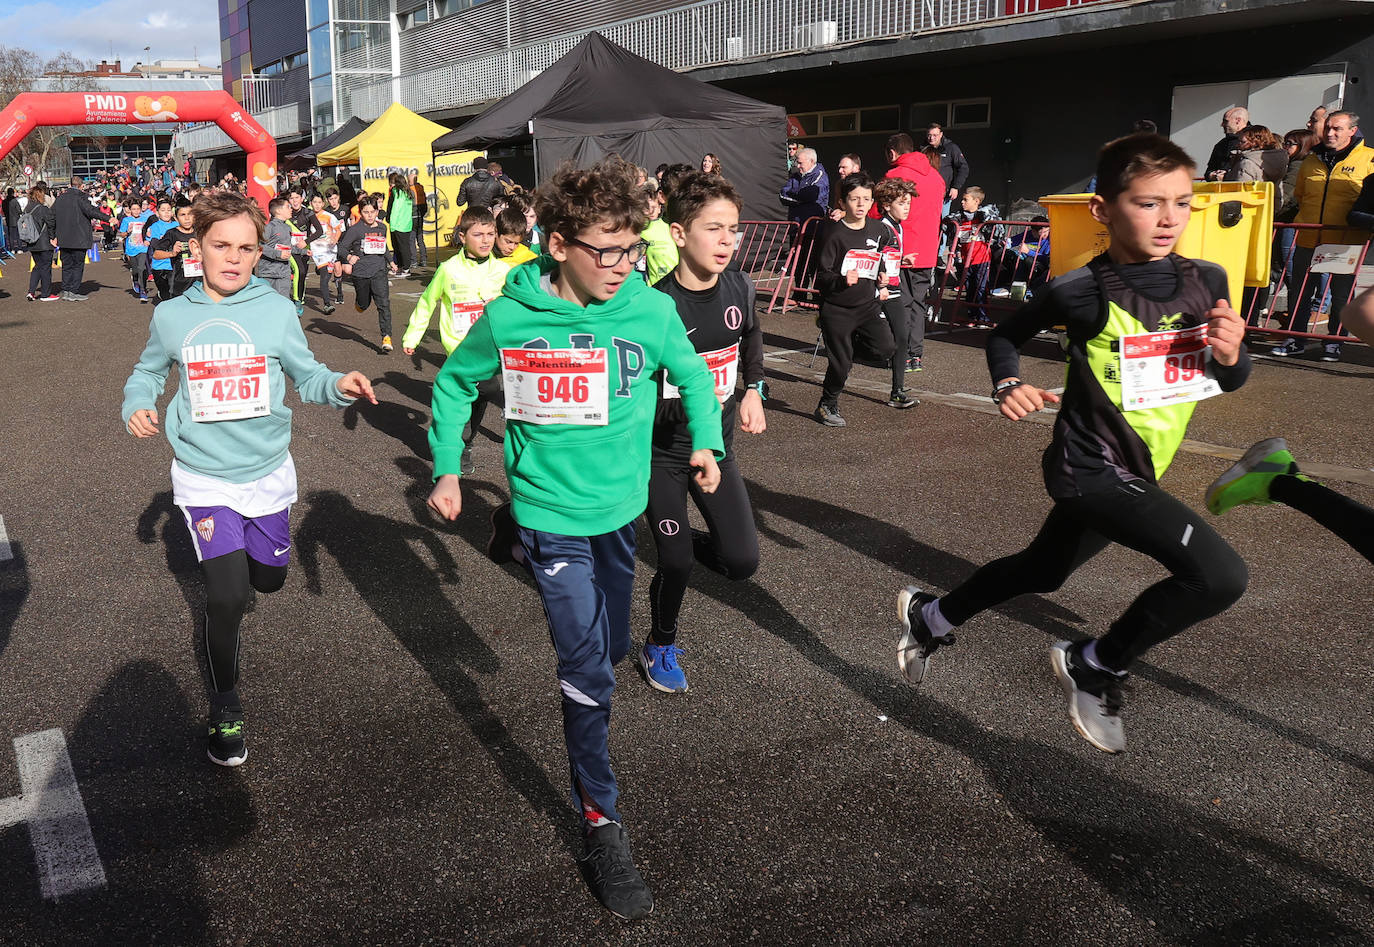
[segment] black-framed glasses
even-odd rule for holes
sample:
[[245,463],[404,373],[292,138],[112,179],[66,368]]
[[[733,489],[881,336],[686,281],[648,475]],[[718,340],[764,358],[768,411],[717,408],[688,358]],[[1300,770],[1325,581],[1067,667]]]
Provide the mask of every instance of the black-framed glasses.
[[618,265],[624,259],[628,259],[631,264],[637,264],[647,253],[648,243],[641,240],[628,248],[616,247],[597,247],[576,238],[567,238],[567,242],[578,245],[594,252],[597,256],[598,264],[603,268],[612,268]]

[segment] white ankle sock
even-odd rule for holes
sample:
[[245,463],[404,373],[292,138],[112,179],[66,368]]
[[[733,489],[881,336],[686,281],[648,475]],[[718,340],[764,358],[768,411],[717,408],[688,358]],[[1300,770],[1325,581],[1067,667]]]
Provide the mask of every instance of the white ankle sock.
[[952,631],[954,626],[945,618],[939,607],[939,600],[937,599],[924,605],[921,612],[923,620],[933,636],[938,637],[944,637]]

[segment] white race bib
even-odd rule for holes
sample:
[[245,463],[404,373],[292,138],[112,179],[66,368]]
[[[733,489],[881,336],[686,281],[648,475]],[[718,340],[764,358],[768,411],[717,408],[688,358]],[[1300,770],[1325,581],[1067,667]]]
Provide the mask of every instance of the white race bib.
[[845,255],[841,268],[841,275],[845,275],[856,270],[860,279],[877,279],[881,260],[881,254],[876,250],[850,250]]
[[190,279],[198,279],[203,277],[203,266],[201,260],[189,257],[183,258],[182,267],[184,277]]
[[[716,389],[725,393],[716,395],[723,404],[733,396],[737,379],[739,343],[735,343],[725,348],[701,354],[713,376]],[[680,398],[680,391],[677,387],[668,382],[665,372],[662,382],[662,398],[667,399]]]
[[484,312],[484,302],[472,303],[454,302],[453,307],[453,334],[460,341],[465,337]]
[[337,258],[337,246],[327,236],[318,239],[310,244],[312,262],[317,266],[335,262]]
[[607,425],[609,397],[607,349],[501,349],[503,379],[506,399],[505,418],[537,424],[570,424],[600,426]]
[[1211,351],[1206,339],[1206,325],[1200,325],[1192,328],[1144,334],[1123,336],[1120,341],[1120,354],[1123,410],[1131,411],[1199,401],[1222,393],[1219,384],[1211,375]]
[[187,367],[188,392],[191,404],[193,421],[208,422],[243,419],[269,415],[270,403],[266,355],[244,357],[190,362]]
[[386,251],[386,243],[385,236],[380,234],[367,234],[363,236],[362,245],[362,252],[366,255],[371,255],[384,254]]
[[129,241],[132,246],[144,246],[144,241],[143,234],[144,224],[140,221],[131,221],[129,226],[128,235]]

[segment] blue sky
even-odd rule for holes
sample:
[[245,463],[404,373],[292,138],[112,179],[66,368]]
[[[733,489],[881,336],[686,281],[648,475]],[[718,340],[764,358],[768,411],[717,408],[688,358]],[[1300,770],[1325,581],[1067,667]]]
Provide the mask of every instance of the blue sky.
[[98,61],[112,56],[121,59],[126,68],[145,58],[144,47],[149,46],[148,60],[193,58],[198,52],[201,63],[214,66],[220,65],[218,10],[217,0],[7,0],[0,4],[0,44],[29,49],[46,58],[68,50],[83,59]]

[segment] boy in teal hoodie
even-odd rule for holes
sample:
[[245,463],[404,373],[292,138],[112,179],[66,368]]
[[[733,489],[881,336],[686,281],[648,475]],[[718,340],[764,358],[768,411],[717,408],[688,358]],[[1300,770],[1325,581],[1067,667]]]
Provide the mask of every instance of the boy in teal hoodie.
[[148,343],[125,387],[121,416],[130,433],[143,439],[158,434],[157,400],[174,365],[180,382],[166,417],[166,435],[175,455],[171,471],[174,501],[183,511],[206,581],[205,643],[212,688],[208,756],[216,764],[235,767],[246,760],[243,713],[237,690],[240,621],[253,589],[266,594],[280,589],[285,581],[290,546],[289,507],[297,498],[295,468],[289,452],[291,410],[284,405],[285,377],[289,375],[303,401],[344,407],[360,396],[376,402],[370,382],[360,373],[338,374],[314,360],[290,302],[253,274],[266,222],[257,204],[231,192],[206,191],[195,201],[191,252],[203,261],[203,278],[183,294],[156,307]]
[[652,912],[653,898],[634,864],[616,806],[618,791],[607,750],[614,667],[631,649],[629,618],[635,554],[635,520],[646,508],[652,431],[657,395],[654,373],[661,369],[681,393],[692,443],[690,462],[701,490],[712,493],[720,481],[717,459],[724,456],[720,409],[711,372],[692,346],[670,298],[648,288],[632,267],[645,254],[643,201],[635,186],[635,168],[615,157],[590,168],[559,171],[537,197],[538,222],[547,239],[547,256],[511,271],[503,296],[492,301],[435,378],[430,436],[437,480],[428,505],[450,521],[461,512],[460,472],[463,430],[480,383],[500,371],[506,392],[505,465],[513,499],[493,513],[489,554],[496,562],[519,561],[530,573],[540,592],[555,647],[574,803],[584,817],[586,875],[597,900],[618,916],[635,919]]

